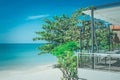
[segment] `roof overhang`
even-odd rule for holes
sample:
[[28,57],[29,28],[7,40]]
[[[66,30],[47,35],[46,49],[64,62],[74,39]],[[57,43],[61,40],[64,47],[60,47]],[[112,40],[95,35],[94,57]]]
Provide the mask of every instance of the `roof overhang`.
[[112,25],[111,24],[110,29],[116,31],[120,31],[120,26],[116,26]]
[[[103,20],[113,25],[119,25],[120,27],[120,2],[118,2],[116,6],[115,6],[110,5],[112,6],[108,5],[106,8],[105,5],[102,9],[102,7],[94,7],[94,18]],[[91,16],[91,10],[86,10],[88,11],[83,11],[83,13],[84,13]],[[114,3],[114,5],[115,5],[115,4]]]

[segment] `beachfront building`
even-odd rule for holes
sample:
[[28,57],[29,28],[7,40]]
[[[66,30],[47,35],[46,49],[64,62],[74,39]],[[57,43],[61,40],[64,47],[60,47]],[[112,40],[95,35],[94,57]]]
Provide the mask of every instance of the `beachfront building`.
[[[93,7],[91,7],[90,10],[84,11],[82,12],[84,13],[91,16],[91,32],[92,36],[91,34],[92,45],[91,52],[89,53],[85,53],[81,52],[79,53],[80,57],[79,64],[80,62],[80,67],[83,68],[89,68],[96,69],[105,70],[116,71],[120,71],[120,14],[119,16],[120,12],[120,2],[115,3],[109,4]],[[107,23],[108,28],[108,32],[109,31],[113,30],[111,31],[115,32],[115,36],[113,36],[108,39],[110,39],[110,43],[109,50],[107,51],[99,52],[95,52],[94,48],[95,40],[94,36],[95,34],[95,19],[99,19],[102,20]],[[117,46],[117,48],[114,48],[113,44],[116,44]],[[111,36],[110,33],[108,34]]]
[[111,24],[110,29],[115,32],[118,38],[116,42],[114,42],[119,44],[120,42],[120,26],[116,26],[112,25]]

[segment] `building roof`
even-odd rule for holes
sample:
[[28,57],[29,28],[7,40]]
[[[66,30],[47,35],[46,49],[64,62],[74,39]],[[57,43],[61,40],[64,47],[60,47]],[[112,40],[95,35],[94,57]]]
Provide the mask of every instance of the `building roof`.
[[116,26],[112,25],[110,27],[111,30],[119,30],[120,32],[120,26]]
[[[94,9],[94,18],[99,19],[106,21],[111,24],[114,25],[119,25],[120,27],[120,3],[118,6],[118,4],[115,6],[111,6],[98,9],[100,8],[96,9]],[[83,13],[84,13],[91,16],[91,10],[86,10],[88,11],[83,11]],[[96,6],[96,8],[97,8],[97,7]]]

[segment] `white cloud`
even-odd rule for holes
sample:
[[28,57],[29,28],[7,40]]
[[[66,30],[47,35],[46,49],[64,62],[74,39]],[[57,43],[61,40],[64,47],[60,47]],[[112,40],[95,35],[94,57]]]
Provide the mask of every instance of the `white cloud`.
[[38,36],[34,33],[37,31],[40,31],[41,29],[42,28],[38,26],[42,25],[38,23],[39,24],[35,23],[27,23],[17,26],[8,32],[4,33],[5,34],[0,34],[0,37],[3,37],[1,38],[0,39],[0,43],[47,43],[44,41],[33,41],[33,37],[34,38]]
[[43,14],[45,15],[40,15],[32,16],[28,16],[27,20],[31,20],[44,18],[50,16],[47,14]]

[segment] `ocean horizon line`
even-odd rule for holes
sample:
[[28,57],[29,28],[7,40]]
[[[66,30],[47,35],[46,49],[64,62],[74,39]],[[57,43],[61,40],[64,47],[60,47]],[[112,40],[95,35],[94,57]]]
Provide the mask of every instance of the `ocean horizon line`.
[[3,44],[48,44],[46,43],[0,43],[0,45]]

